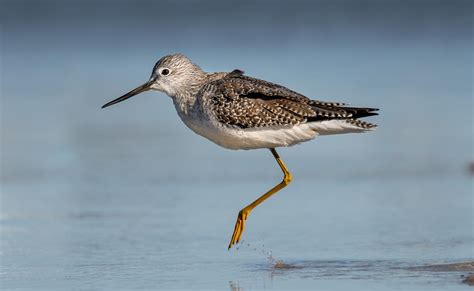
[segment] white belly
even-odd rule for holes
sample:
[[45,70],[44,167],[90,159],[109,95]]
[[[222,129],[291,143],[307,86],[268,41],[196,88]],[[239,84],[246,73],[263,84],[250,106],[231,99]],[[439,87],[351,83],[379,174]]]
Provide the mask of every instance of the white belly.
[[268,148],[285,147],[290,146],[313,139],[318,135],[337,134],[355,132],[362,132],[367,131],[342,120],[333,120],[318,122],[314,122],[285,127],[279,127],[247,129],[228,127],[213,123],[209,121],[189,119],[183,119],[185,124],[196,133],[225,148],[237,150],[242,149],[247,150],[251,149]]
[[289,146],[305,141],[309,140],[315,137],[318,134],[305,125],[299,126],[294,126],[290,128],[260,129],[246,129],[223,127],[217,128],[197,125],[190,125],[189,127],[198,134],[225,148],[237,150],[238,149],[246,149],[271,148]]

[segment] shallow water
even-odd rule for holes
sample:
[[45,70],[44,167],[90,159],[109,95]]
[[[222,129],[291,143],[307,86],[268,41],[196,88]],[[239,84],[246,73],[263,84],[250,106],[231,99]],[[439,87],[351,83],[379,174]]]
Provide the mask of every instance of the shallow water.
[[[315,176],[296,166],[294,183],[260,206],[250,215],[242,243],[230,251],[226,248],[238,210],[280,179],[281,174],[267,151],[247,152],[230,152],[228,160],[212,160],[213,166],[199,171],[199,164],[212,157],[204,155],[187,160],[195,165],[174,174],[178,158],[159,155],[153,160],[162,166],[171,165],[171,170],[148,172],[149,166],[135,162],[150,153],[143,153],[128,157],[119,157],[119,150],[108,149],[103,167],[88,167],[86,172],[52,176],[51,180],[46,179],[15,181],[3,185],[1,231],[2,285],[8,289],[33,289],[62,290],[66,288],[91,289],[220,289],[243,290],[266,289],[344,289],[377,290],[410,289],[451,290],[462,289],[460,276],[470,272],[462,271],[438,271],[427,268],[412,268],[439,263],[468,261],[473,259],[472,206],[472,179],[461,172],[445,176],[419,177],[351,176],[348,171],[335,178]],[[296,148],[281,151],[287,158],[289,166],[305,162],[302,158],[291,154]],[[217,168],[226,164],[246,170]],[[135,169],[124,172],[130,165]],[[162,177],[167,173],[175,177]]]

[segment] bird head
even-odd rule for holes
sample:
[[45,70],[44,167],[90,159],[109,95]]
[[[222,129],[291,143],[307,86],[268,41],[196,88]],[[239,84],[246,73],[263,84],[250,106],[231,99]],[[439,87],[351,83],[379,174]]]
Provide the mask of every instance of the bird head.
[[115,104],[146,91],[151,90],[157,90],[165,93],[172,98],[181,95],[192,95],[196,94],[205,79],[207,74],[190,60],[189,58],[181,54],[173,54],[162,57],[155,65],[148,81],[120,97],[109,102],[101,107],[104,108]]

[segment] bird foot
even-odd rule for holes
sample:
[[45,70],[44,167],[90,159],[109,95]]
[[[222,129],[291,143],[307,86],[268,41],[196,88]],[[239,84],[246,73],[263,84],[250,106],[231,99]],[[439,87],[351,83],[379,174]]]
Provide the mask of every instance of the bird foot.
[[239,242],[242,236],[245,226],[245,222],[249,213],[250,212],[243,209],[239,212],[237,219],[234,229],[234,231],[230,242],[228,247],[229,251],[231,247]]

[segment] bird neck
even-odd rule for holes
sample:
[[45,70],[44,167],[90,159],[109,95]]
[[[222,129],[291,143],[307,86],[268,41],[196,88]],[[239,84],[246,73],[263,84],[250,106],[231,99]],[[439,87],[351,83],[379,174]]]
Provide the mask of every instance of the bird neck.
[[176,86],[174,91],[168,93],[172,98],[176,108],[180,114],[186,115],[190,113],[195,105],[198,93],[201,88],[206,84],[211,81],[218,79],[216,73],[207,73],[202,71],[198,71],[198,73],[193,74],[193,78],[188,80],[184,86]]
[[172,95],[173,102],[179,114],[183,114],[186,115],[191,111],[195,104],[197,91],[195,92],[178,92],[173,97]]

